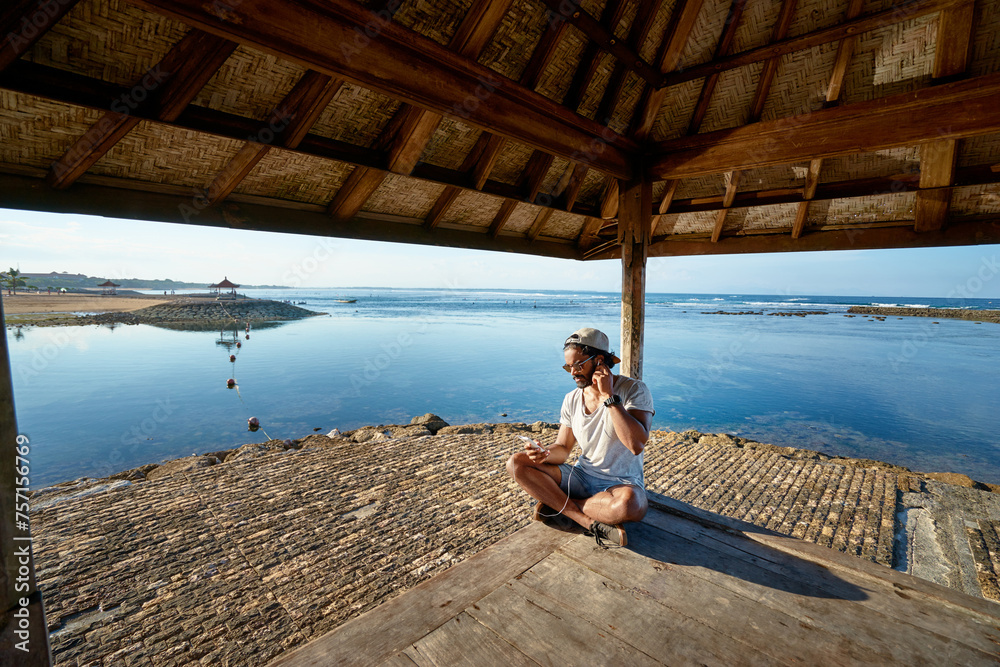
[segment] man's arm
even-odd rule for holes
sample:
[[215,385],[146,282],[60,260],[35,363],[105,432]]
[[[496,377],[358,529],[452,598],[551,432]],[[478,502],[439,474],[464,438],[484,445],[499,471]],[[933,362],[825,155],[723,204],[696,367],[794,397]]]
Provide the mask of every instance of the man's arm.
[[617,405],[607,408],[610,412],[616,434],[623,444],[635,455],[642,453],[649,436],[652,416],[651,412],[637,409],[627,410],[621,405]]
[[[560,425],[560,429],[554,445],[548,449],[548,454],[541,452],[537,454],[539,457],[536,462],[543,462],[553,464],[564,463],[577,443],[571,427],[564,425]],[[525,447],[530,457],[535,460],[534,450]]]

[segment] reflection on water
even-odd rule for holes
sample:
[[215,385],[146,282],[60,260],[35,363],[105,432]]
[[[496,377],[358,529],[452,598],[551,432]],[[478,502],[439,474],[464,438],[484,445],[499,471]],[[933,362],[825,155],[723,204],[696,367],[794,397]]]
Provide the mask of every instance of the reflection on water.
[[[331,315],[251,327],[249,341],[244,326],[177,329],[147,326],[33,328],[9,333],[19,428],[32,438],[32,482],[38,486],[87,475],[102,476],[142,464],[266,440],[263,432],[247,432],[247,420],[255,416],[270,436],[283,439],[371,424],[407,423],[415,415],[433,411],[451,423],[490,421],[558,421],[562,396],[574,386],[561,367],[561,341],[581,325],[602,328],[618,348],[619,306],[617,295],[480,291],[336,291],[359,300],[345,305],[316,290],[281,294]],[[954,470],[985,482],[1000,483],[1000,403],[994,388],[1000,345],[1000,325],[950,320],[933,325],[924,318],[889,319],[883,323],[842,316],[848,305],[828,296],[792,301],[774,297],[650,295],[645,342],[644,377],[656,400],[655,428],[731,433],[770,443],[856,457],[877,458],[920,470]],[[748,310],[748,301],[777,303],[781,309],[828,310],[831,315],[796,318],[704,315],[689,306],[696,298],[709,305],[705,310]],[[238,392],[226,388],[228,378],[237,380]]]

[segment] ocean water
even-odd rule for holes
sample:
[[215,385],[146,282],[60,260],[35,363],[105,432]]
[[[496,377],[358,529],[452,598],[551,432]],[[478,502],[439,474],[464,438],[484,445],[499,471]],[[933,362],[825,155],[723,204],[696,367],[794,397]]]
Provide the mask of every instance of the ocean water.
[[[328,315],[245,331],[243,323],[225,331],[180,331],[144,325],[31,328],[8,332],[19,430],[30,439],[32,488],[86,476],[102,476],[140,465],[277,438],[283,439],[371,424],[408,423],[413,416],[432,411],[451,423],[494,421],[558,421],[561,397],[575,386],[561,367],[561,341],[580,326],[594,326],[605,331],[620,350],[619,294],[547,291],[361,289],[249,291],[249,296],[293,301]],[[647,296],[644,375],[655,400],[654,428],[724,432],[774,444],[818,450],[830,454],[880,459],[922,471],[957,471],[984,482],[1000,483],[1000,399],[995,388],[1000,362],[1000,325],[943,319],[843,317],[849,305],[1000,308],[990,300],[651,294]],[[828,314],[781,318],[769,312],[825,310]],[[702,314],[719,310],[764,312],[761,316]],[[247,418],[258,417],[263,430],[248,432]],[[237,379],[237,390],[225,387],[228,378]]]

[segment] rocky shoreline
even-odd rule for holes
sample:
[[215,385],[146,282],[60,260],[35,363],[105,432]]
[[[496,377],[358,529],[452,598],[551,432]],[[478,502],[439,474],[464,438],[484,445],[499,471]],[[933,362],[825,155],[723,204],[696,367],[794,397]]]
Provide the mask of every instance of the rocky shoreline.
[[956,309],[887,307],[853,306],[848,309],[848,313],[857,315],[892,316],[905,316],[938,318],[959,319],[973,321],[1000,323],[1000,310],[978,310]]
[[167,326],[189,326],[212,328],[238,323],[254,323],[288,321],[327,314],[309,310],[278,301],[258,299],[247,299],[231,301],[220,301],[213,299],[182,298],[131,311],[78,315],[68,313],[30,314],[8,317],[8,326],[56,326],[121,324],[126,325],[143,324]]
[[[452,425],[429,413],[406,424],[371,426],[283,441],[273,440],[135,468],[101,479],[81,479],[36,490],[29,498],[33,543],[55,665],[105,664],[230,665],[263,666],[282,653],[316,638],[490,546],[529,523],[533,502],[504,472],[504,462],[521,444],[512,436],[524,433],[553,445],[558,425],[544,422]],[[957,475],[945,480],[884,463],[835,457],[812,451],[769,445],[726,435],[653,431],[646,450],[646,488],[685,503],[998,601],[996,549],[1000,526],[1000,490]]]

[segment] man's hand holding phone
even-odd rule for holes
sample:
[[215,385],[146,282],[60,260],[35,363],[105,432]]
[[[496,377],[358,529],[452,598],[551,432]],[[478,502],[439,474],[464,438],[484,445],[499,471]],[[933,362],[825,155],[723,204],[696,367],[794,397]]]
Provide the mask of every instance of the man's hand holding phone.
[[608,366],[604,364],[602,359],[598,364],[595,369],[592,376],[592,382],[597,389],[599,394],[603,398],[609,398],[613,393],[613,376]]
[[526,436],[516,436],[524,442],[524,449],[531,460],[536,463],[544,461],[549,455],[549,450],[543,447],[540,442]]

